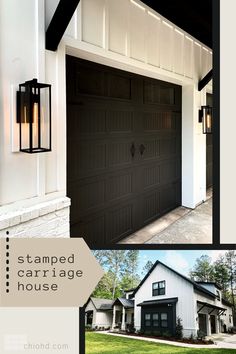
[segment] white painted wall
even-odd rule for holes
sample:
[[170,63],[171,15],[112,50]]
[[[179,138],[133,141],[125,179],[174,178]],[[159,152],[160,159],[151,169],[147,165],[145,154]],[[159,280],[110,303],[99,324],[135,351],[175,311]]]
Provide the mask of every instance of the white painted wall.
[[[210,50],[139,1],[122,0],[118,2],[114,0],[82,0],[69,25],[57,52],[53,53],[45,50],[45,30],[59,1],[47,0],[1,0],[0,7],[0,87],[1,98],[0,113],[2,118],[0,124],[0,217],[8,212],[17,212],[43,202],[66,196],[66,103],[65,80],[65,57],[66,53],[136,73],[182,85],[185,92],[185,86],[191,86],[193,92],[184,96],[183,107],[183,156],[185,157],[183,165],[183,205],[194,207],[205,198],[205,142],[196,119],[198,109],[203,102],[196,90],[196,82],[208,72],[212,64],[212,55]],[[49,153],[30,155],[18,152],[18,126],[15,122],[15,92],[19,84],[34,77],[52,84],[52,117],[53,125],[52,138],[53,150]],[[192,109],[186,109],[189,98],[193,105]],[[184,140],[193,135],[190,144]]]
[[[153,270],[153,271],[142,285],[135,295],[135,327],[138,331],[141,326],[141,307],[136,306],[144,301],[156,300],[160,300],[168,298],[178,297],[178,301],[176,305],[176,316],[182,318],[183,330],[184,336],[190,336],[192,332],[195,334],[196,330],[196,310],[194,306],[194,295],[193,286],[181,277],[177,275],[160,264]],[[152,296],[152,285],[154,282],[163,281],[164,279],[166,282],[166,294],[161,296]]]
[[111,327],[112,323],[112,319],[113,313],[112,311],[97,311],[92,301],[90,300],[85,309],[85,312],[89,311],[93,311],[93,317],[92,326],[93,328],[97,326],[98,327],[104,327],[106,328]]

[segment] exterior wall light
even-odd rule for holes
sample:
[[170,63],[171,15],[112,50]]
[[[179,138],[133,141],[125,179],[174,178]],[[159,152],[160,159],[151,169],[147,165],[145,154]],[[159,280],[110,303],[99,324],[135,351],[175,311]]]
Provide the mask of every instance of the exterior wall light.
[[19,123],[19,127],[20,151],[28,153],[38,153],[51,151],[51,85],[40,83],[35,79],[34,79],[19,85],[19,91],[17,91],[17,123]]
[[200,111],[199,109],[199,123],[202,123],[203,129],[203,134],[211,134],[212,132],[212,107],[208,106],[203,106],[202,106]]

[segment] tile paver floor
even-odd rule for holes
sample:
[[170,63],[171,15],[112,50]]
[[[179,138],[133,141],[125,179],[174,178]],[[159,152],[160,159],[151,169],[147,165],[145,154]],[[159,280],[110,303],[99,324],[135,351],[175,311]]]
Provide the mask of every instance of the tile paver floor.
[[180,207],[172,211],[161,218],[121,241],[120,244],[197,244],[205,244],[212,243],[212,197],[211,192],[209,190],[206,201],[193,210],[184,207]]

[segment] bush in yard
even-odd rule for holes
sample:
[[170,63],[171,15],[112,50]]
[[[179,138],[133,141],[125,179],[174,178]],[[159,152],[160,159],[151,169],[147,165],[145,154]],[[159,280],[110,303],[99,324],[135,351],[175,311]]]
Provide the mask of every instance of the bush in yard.
[[92,331],[93,330],[91,325],[86,325],[85,328],[86,331]]
[[206,335],[206,333],[200,330],[198,330],[197,335],[198,339],[203,340],[205,339]]
[[129,323],[131,324],[127,324],[127,327],[126,332],[129,333],[135,333],[136,330],[134,326],[134,323]]
[[166,331],[162,333],[162,337],[164,338],[168,338],[172,336],[171,335],[169,331]]
[[153,334],[153,336],[158,337],[162,336],[161,335],[161,332],[157,330],[152,332]]
[[177,319],[176,326],[175,334],[176,338],[181,339],[183,338],[183,329],[182,320],[179,316]]

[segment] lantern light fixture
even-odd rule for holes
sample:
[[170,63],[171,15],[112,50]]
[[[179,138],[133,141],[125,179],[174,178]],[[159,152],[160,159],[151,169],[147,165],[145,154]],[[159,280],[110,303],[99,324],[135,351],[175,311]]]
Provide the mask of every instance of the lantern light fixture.
[[51,85],[37,82],[37,78],[19,85],[19,91],[17,91],[17,123],[19,123],[19,147],[20,151],[32,154],[33,153],[47,152],[51,150]]
[[199,123],[202,123],[203,130],[203,134],[211,134],[212,132],[212,107],[208,106],[202,106],[200,111],[199,109]]

